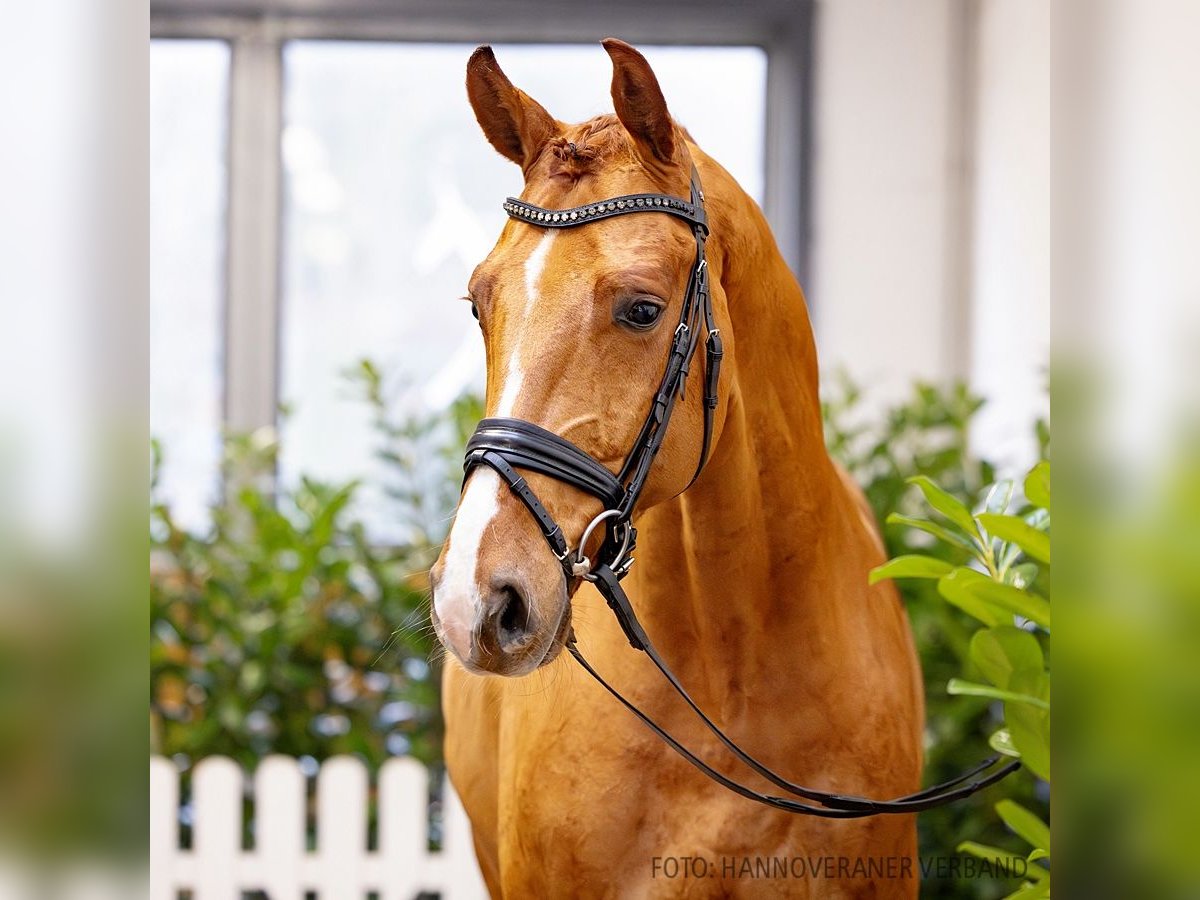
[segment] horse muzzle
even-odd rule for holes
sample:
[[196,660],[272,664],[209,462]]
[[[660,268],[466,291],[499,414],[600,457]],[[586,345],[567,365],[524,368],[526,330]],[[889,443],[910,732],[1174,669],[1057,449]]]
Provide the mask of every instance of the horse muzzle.
[[466,484],[456,520],[442,553],[431,572],[431,619],[440,642],[470,671],[479,674],[522,676],[556,659],[570,630],[569,587],[560,562],[546,550],[545,543],[524,509],[489,468],[474,472]]
[[559,655],[570,631],[571,612],[565,586],[561,584],[553,596],[538,595],[525,579],[513,571],[493,573],[487,589],[472,603],[465,622],[459,612],[439,615],[439,608],[445,611],[449,604],[439,601],[439,591],[445,589],[435,568],[431,620],[440,642],[472,673],[516,677],[525,675],[553,661]]

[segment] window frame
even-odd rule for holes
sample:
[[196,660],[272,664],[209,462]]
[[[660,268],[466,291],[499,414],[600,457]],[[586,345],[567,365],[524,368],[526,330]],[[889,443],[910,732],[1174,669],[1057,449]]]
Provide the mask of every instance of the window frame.
[[470,13],[460,4],[437,4],[397,14],[379,14],[379,6],[369,6],[360,14],[282,13],[247,5],[245,13],[213,15],[196,12],[205,5],[197,0],[177,0],[152,4],[150,39],[217,39],[230,44],[227,138],[228,169],[223,310],[223,427],[237,434],[277,426],[281,372],[282,129],[284,79],[283,48],[291,40],[315,40],[429,43],[592,43],[611,28],[614,16],[621,17],[623,37],[637,44],[758,46],[766,53],[764,172],[764,209],[785,259],[803,283],[808,272],[810,235],[813,0],[761,0],[750,7],[713,0],[694,0],[682,6],[675,0],[644,0],[620,9],[573,9],[570,20],[547,14],[546,3],[535,0],[499,4],[485,0],[469,0]]

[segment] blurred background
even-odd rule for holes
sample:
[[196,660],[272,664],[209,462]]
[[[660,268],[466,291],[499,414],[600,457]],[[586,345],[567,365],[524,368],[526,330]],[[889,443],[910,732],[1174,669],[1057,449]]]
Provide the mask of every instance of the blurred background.
[[[519,189],[519,174],[484,143],[462,94],[463,66],[474,45],[491,42],[510,77],[563,119],[609,110],[607,60],[595,41],[611,33],[641,46],[657,70],[672,111],[761,203],[808,297],[821,356],[830,449],[863,483],[877,515],[929,515],[907,478],[924,473],[973,509],[1010,478],[1048,454],[1049,303],[1054,296],[1061,692],[1054,742],[1071,756],[1055,806],[1061,869],[1087,896],[1195,896],[1200,619],[1199,360],[1200,337],[1198,8],[1188,0],[762,0],[614,0],[602,6],[529,0],[179,0],[58,3],[12,5],[1,35],[4,204],[0,206],[0,833],[0,895],[104,894],[96,873],[123,859],[111,896],[134,897],[147,851],[145,748],[167,763],[180,800],[151,838],[188,848],[196,837],[193,780],[202,761],[223,756],[250,774],[272,753],[297,761],[309,847],[317,772],[347,753],[365,765],[353,790],[383,791],[391,763],[414,758],[433,775],[430,794],[412,793],[431,848],[443,843],[437,657],[427,634],[424,571],[444,533],[457,489],[458,446],[477,416],[482,367],[468,310],[454,299],[502,224],[498,201]],[[1008,717],[1000,702],[946,693],[952,676],[975,677],[967,643],[975,624],[924,581],[902,581],[926,672],[928,781],[972,764]],[[966,839],[1024,855],[1030,842],[995,806],[1010,799],[1046,819],[1048,783],[1025,773],[970,803],[921,817],[922,856],[955,856]],[[925,896],[992,897],[1022,888],[1020,879],[928,879]],[[885,529],[890,552],[963,558],[895,522]],[[242,848],[256,847],[254,791],[235,773]],[[370,841],[379,846],[378,793],[367,794]],[[150,484],[150,584],[145,573],[147,479]],[[151,644],[150,716],[146,711],[145,639]],[[1048,599],[1048,565],[1029,589]]]
[[[926,472],[971,504],[993,480],[1023,475],[1048,448],[1050,12],[1039,0],[844,2],[661,0],[583,5],[527,1],[382,4],[369,0],[155,0],[150,9],[150,428],[154,438],[152,746],[186,773],[206,754],[231,754],[250,770],[265,753],[284,752],[317,763],[335,753],[358,753],[373,766],[401,754],[439,766],[438,667],[427,629],[424,573],[444,535],[456,496],[458,448],[477,416],[484,375],[482,345],[459,295],[504,224],[499,201],[522,190],[519,171],[484,142],[464,96],[464,63],[476,44],[491,43],[508,76],[560,119],[576,122],[610,110],[611,64],[596,42],[610,33],[640,46],[655,69],[674,117],[759,201],[808,297],[824,371],[831,447],[865,484],[881,520],[917,506],[904,478]],[[987,699],[948,698],[945,683],[964,664],[969,620],[921,582],[905,586],[930,682],[929,779],[940,780],[977,761],[995,724]],[[924,852],[950,856],[965,835],[1003,844],[1007,835],[988,798],[923,817]],[[943,879],[927,886],[928,896],[1001,896],[1020,881]],[[1044,807],[1049,794],[1026,774],[1017,794]],[[911,550],[912,530],[889,525],[891,551]]]
[[[846,370],[880,402],[899,398],[914,378],[946,383],[961,379],[991,400],[973,429],[972,440],[1017,467],[1032,460],[1030,425],[1045,409],[1049,322],[1049,11],[1038,2],[611,3],[593,11],[544,2],[406,3],[402,15],[384,3],[170,0],[151,4],[152,427],[165,452],[160,484],[183,522],[199,523],[218,492],[220,431],[279,427],[281,476],[357,477],[370,470],[367,411],[344,392],[339,375],[364,357],[385,365],[386,388],[404,392],[404,407],[433,410],[482,385],[482,350],[456,302],[470,268],[487,253],[503,221],[495,199],[519,192],[520,173],[482,142],[463,89],[465,59],[478,42],[491,42],[510,77],[560,118],[574,122],[611,109],[609,62],[595,40],[611,32],[645,48],[676,116],[762,205],[809,298],[826,371]],[[389,538],[387,518],[367,511],[377,535]],[[1019,336],[1002,325],[1011,317],[1024,322]]]

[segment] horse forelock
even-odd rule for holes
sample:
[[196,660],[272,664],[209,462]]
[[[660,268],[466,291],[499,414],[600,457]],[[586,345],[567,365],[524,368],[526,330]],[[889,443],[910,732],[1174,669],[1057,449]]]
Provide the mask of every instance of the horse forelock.
[[[562,133],[551,138],[546,142],[540,162],[545,166],[544,175],[560,178],[566,176],[577,180],[584,175],[598,175],[611,166],[637,162],[638,156],[632,137],[616,116],[610,113],[597,116],[578,124],[566,126]],[[676,128],[686,141],[693,141],[687,130],[676,124]]]
[[585,122],[567,127],[563,133],[551,138],[545,148],[549,155],[549,174],[558,176],[565,175],[579,176],[598,173],[612,158],[627,155],[630,149],[629,137],[615,115],[609,114],[595,117]]

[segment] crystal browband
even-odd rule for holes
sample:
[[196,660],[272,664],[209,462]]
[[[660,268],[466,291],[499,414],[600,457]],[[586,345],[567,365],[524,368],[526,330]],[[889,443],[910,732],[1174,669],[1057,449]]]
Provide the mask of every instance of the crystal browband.
[[568,227],[624,214],[631,211],[664,212],[682,219],[695,226],[708,230],[707,220],[704,210],[691,202],[678,198],[660,194],[634,194],[610,199],[578,207],[560,210],[542,208],[511,197],[504,204],[504,208],[510,217],[536,225],[552,227]]

